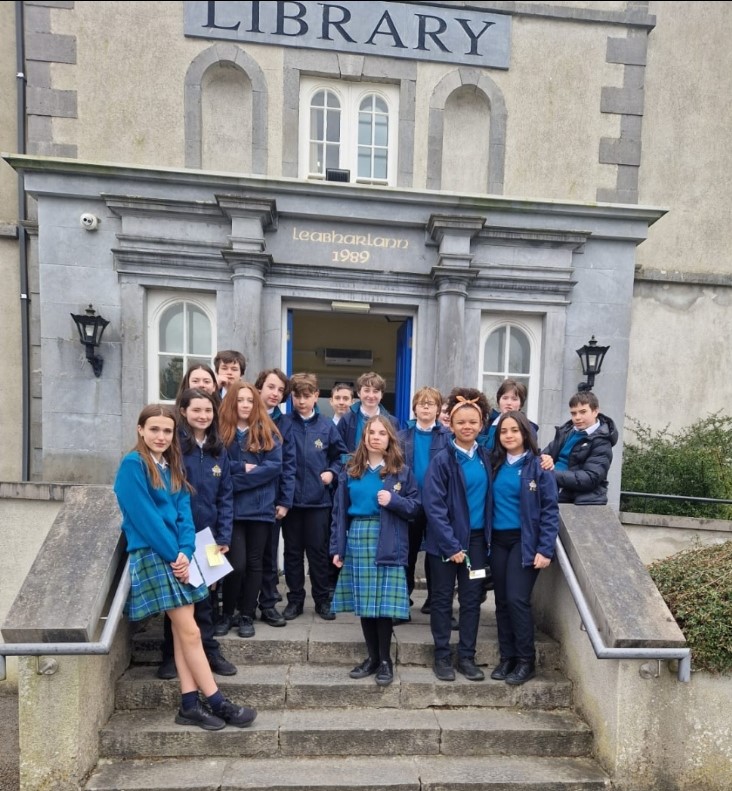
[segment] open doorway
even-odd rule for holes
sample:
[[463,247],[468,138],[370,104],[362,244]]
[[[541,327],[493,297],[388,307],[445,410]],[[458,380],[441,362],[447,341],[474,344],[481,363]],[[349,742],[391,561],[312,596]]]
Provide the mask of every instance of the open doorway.
[[356,381],[363,372],[374,371],[383,376],[388,385],[382,401],[385,408],[403,424],[410,418],[412,342],[412,317],[385,315],[365,315],[346,312],[315,311],[300,309],[288,309],[288,374],[307,371],[317,375],[321,392],[319,407],[324,416],[332,416],[332,410],[328,400],[332,387],[337,383],[346,383],[355,388]]

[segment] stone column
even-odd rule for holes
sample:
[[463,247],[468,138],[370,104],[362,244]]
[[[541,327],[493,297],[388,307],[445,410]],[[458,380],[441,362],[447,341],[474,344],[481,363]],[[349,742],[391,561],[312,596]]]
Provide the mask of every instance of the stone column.
[[233,291],[233,325],[231,333],[236,348],[244,354],[247,360],[247,378],[251,379],[265,366],[262,357],[262,332],[261,311],[262,293],[271,264],[271,256],[265,252],[266,244],[264,233],[269,227],[276,228],[277,214],[275,201],[244,196],[216,196],[220,209],[231,219],[232,230],[229,236],[230,247],[221,251],[232,271]]
[[431,215],[427,230],[439,246],[438,263],[431,271],[438,305],[438,322],[436,340],[435,384],[441,392],[446,393],[455,386],[474,384],[475,372],[464,371],[464,352],[465,344],[464,331],[465,305],[470,283],[478,275],[478,270],[470,267],[473,257],[471,250],[471,240],[483,227],[485,221],[482,217]]

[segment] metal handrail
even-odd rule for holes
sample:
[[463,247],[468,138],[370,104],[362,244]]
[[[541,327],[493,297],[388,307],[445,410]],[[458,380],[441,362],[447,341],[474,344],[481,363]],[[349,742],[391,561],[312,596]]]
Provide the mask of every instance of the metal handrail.
[[726,499],[681,495],[655,493],[624,491],[619,492],[621,497],[637,497],[651,499],[682,500],[692,502],[701,502],[715,504],[732,504],[732,499]]
[[664,660],[679,659],[677,677],[680,682],[689,682],[691,675],[691,648],[617,648],[606,646],[600,633],[562,542],[557,538],[555,553],[561,569],[564,575],[585,629],[587,633],[597,658],[602,659],[645,659]]
[[0,643],[0,680],[6,680],[6,656],[81,655],[100,655],[109,654],[123,612],[130,586],[129,561],[128,557],[107,615],[102,617],[105,623],[98,641],[94,642],[59,642],[37,643]]

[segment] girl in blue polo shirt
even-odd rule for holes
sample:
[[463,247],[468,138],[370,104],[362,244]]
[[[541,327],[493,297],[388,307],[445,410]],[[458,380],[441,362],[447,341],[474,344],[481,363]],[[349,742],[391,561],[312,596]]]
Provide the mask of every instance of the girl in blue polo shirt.
[[497,444],[492,457],[493,487],[490,540],[491,544],[490,563],[493,578],[500,657],[500,661],[490,678],[519,686],[535,675],[534,625],[531,608],[531,594],[540,570],[550,564],[558,531],[558,495],[554,473],[542,469],[534,433],[526,416],[517,410],[501,414],[496,430]]
[[408,558],[408,522],[419,512],[420,502],[417,484],[409,468],[404,464],[402,452],[394,429],[388,417],[376,416],[366,421],[356,452],[339,475],[332,516],[330,551],[334,565],[341,568],[332,603],[335,612],[353,611],[360,619],[368,653],[368,658],[350,672],[350,678],[359,679],[375,674],[377,685],[386,686],[393,682],[393,668],[390,651],[393,619],[406,619],[409,612],[409,599],[405,570]]
[[477,444],[477,438],[484,427],[489,413],[489,405],[484,394],[473,388],[455,388],[448,398],[448,409],[453,437],[446,448],[437,454],[428,467],[423,486],[423,505],[427,520],[425,547],[430,568],[431,592],[430,624],[434,643],[434,673],[441,681],[455,681],[450,645],[453,590],[457,581],[459,608],[459,633],[457,671],[473,682],[484,680],[484,672],[474,664],[487,553],[486,533],[489,513],[490,461],[488,451]]
[[[177,724],[197,726],[207,730],[219,730],[229,724],[245,728],[257,717],[254,709],[236,706],[221,694],[213,677],[194,616],[194,605],[208,596],[206,584],[195,587],[189,584],[190,570],[195,543],[195,529],[191,511],[189,487],[185,479],[174,414],[168,406],[153,404],[144,408],[138,418],[137,428],[138,440],[135,449],[123,458],[113,486],[123,518],[121,527],[126,537],[129,556],[131,585],[128,606],[128,619],[137,621],[162,612],[169,616],[172,626],[176,664],[181,688],[181,703],[176,719]],[[210,709],[203,706],[199,699],[199,689],[206,698]]]

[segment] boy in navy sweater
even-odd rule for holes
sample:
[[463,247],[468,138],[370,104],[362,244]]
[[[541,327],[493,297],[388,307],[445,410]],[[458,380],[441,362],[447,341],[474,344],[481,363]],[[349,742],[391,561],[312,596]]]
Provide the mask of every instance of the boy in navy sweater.
[[325,620],[333,620],[335,616],[330,607],[330,558],[328,552],[332,499],[331,488],[341,468],[340,460],[347,450],[334,423],[319,413],[318,406],[319,390],[316,376],[309,373],[297,373],[290,378],[293,414],[284,416],[283,421],[288,423],[290,440],[294,446],[297,465],[296,470],[293,504],[282,523],[284,540],[285,576],[288,589],[288,603],[284,612],[285,619],[291,620],[302,614],[305,600],[304,556],[307,555],[312,594],[316,613]]
[[559,502],[572,502],[577,505],[602,505],[607,503],[607,476],[613,457],[612,449],[618,439],[618,433],[613,420],[599,411],[599,403],[595,394],[590,391],[581,391],[572,396],[569,402],[571,419],[561,426],[557,426],[554,440],[543,450],[542,465],[545,469],[554,469],[559,490]]
[[400,431],[398,421],[381,404],[387,382],[376,372],[363,373],[356,381],[356,390],[359,398],[340,419],[337,428],[349,452],[354,452],[359,444],[363,430],[363,427],[369,418],[379,415],[386,417],[390,420],[396,432]]

